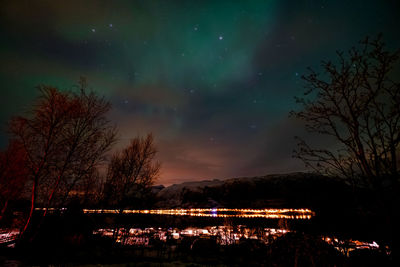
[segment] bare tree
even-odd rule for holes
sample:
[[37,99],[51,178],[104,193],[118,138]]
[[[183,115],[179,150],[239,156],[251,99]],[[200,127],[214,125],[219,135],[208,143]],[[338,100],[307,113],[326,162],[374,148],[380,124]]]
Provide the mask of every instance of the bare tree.
[[101,161],[103,156],[115,139],[115,130],[105,117],[110,108],[110,104],[102,98],[100,98],[93,92],[87,93],[87,86],[85,80],[81,79],[79,93],[61,92],[57,88],[46,86],[39,86],[40,95],[35,105],[27,116],[14,118],[11,123],[11,131],[23,147],[27,156],[27,165],[32,188],[30,212],[22,233],[26,231],[31,222],[33,213],[39,203],[45,209],[44,216],[54,200],[63,192],[64,197],[69,194],[76,184]]
[[354,47],[346,53],[337,52],[338,62],[327,61],[322,62],[322,74],[311,69],[309,74],[302,77],[305,81],[307,90],[302,98],[297,98],[297,102],[303,106],[302,110],[291,114],[306,122],[306,129],[310,132],[332,137],[337,142],[336,149],[322,148],[313,148],[297,136],[299,148],[295,152],[295,156],[303,160],[307,166],[324,173],[350,178],[353,183],[358,182],[375,189],[381,188],[384,181],[393,185],[399,183],[399,154],[400,132],[400,83],[393,80],[394,68],[399,56],[399,51],[391,52],[387,50],[380,36],[374,40],[366,39],[360,43],[360,47]]
[[108,167],[107,177],[104,190],[104,196],[107,203],[115,206],[116,205],[122,206],[127,204],[126,201],[135,196],[139,198],[148,191],[158,177],[160,169],[160,163],[155,160],[156,151],[152,134],[148,134],[145,138],[137,137],[131,140],[130,145],[121,151],[114,154]]
[[2,219],[7,209],[10,200],[14,200],[20,197],[26,184],[27,180],[27,175],[26,160],[27,160],[25,152],[21,144],[14,140],[11,140],[9,146],[4,152],[0,152],[0,205],[1,211],[0,216],[0,220]]
[[[87,85],[83,79],[80,84],[80,94],[73,95],[74,107],[64,131],[61,137],[64,141],[62,145],[67,153],[61,154],[62,158],[58,160],[57,173],[57,183],[62,183],[59,188],[59,192],[62,197],[58,200],[58,205],[64,205],[72,190],[79,188],[83,189],[85,184],[85,189],[88,193],[88,185],[96,186],[96,182],[92,179],[99,179],[96,168],[99,163],[103,162],[105,153],[115,141],[115,128],[111,126],[105,116],[110,108],[110,104],[103,99],[99,98],[92,92],[88,94],[86,92]],[[48,207],[57,188],[53,188],[46,207]],[[68,177],[68,179],[61,179],[64,177]]]

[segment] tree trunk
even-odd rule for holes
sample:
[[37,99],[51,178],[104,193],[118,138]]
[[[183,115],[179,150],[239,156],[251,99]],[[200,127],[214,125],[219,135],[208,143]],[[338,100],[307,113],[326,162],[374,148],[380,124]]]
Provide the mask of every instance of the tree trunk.
[[36,206],[37,190],[37,178],[35,178],[33,183],[31,197],[31,206],[29,215],[24,227],[20,234],[22,237],[26,232],[31,223],[34,211]]
[[0,221],[2,220],[7,209],[8,204],[9,200],[7,199],[5,202],[3,207],[1,211],[0,217]]

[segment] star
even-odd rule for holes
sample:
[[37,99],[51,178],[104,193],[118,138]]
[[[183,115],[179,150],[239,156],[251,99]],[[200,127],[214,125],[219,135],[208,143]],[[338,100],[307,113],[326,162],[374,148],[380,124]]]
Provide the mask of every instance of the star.
[[97,29],[93,28],[90,30],[94,33],[97,31],[95,30]]
[[112,28],[113,26],[112,22],[110,25],[109,23],[109,27]]
[[220,35],[218,39],[221,40],[223,40],[223,36]]
[[197,31],[199,29],[196,27],[194,27],[194,30]]

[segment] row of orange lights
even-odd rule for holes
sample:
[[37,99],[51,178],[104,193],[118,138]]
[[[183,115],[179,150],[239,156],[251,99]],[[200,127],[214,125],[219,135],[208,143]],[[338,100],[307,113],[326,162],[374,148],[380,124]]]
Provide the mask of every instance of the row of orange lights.
[[[212,209],[201,209],[172,209],[144,210],[128,210],[106,209],[83,209],[84,213],[108,213],[115,214],[119,213],[130,214],[148,214],[167,215],[190,216],[213,217],[232,217],[255,218],[274,218],[281,219],[279,218],[288,219],[311,219],[315,214],[314,212],[308,209],[230,209],[226,208]],[[231,212],[235,214],[221,214],[222,213]]]

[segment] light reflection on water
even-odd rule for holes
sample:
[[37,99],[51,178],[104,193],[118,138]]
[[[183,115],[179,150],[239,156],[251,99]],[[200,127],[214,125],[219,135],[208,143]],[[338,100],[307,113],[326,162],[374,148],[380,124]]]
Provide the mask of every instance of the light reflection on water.
[[132,210],[100,209],[84,209],[83,212],[85,213],[98,214],[104,213],[115,214],[121,213],[126,214],[149,214],[162,215],[185,216],[212,217],[217,217],[230,218],[234,217],[243,218],[255,218],[278,219],[286,219],[307,220],[312,218],[315,214],[314,212],[308,209],[238,209],[219,208],[215,209],[169,209],[147,210]]
[[[255,240],[267,245],[277,238],[282,236],[292,231],[286,229],[264,228],[260,227],[256,228],[242,225],[236,226],[210,226],[201,228],[191,227],[183,229],[173,228],[130,228],[108,229],[99,229],[93,232],[93,234],[111,238],[117,243],[124,245],[143,246],[147,247],[152,245],[155,240],[163,242],[167,244],[180,243],[186,238],[192,238],[192,242],[197,239],[213,239],[218,244],[224,246],[238,244],[245,240]],[[375,241],[371,242],[365,242],[351,239],[347,240],[340,240],[336,238],[323,236],[322,239],[323,240],[345,255],[349,256],[349,252],[359,249],[369,249],[376,250],[381,247]]]
[[[286,229],[264,228],[255,228],[239,225],[237,226],[211,226],[200,228],[192,227],[184,229],[172,228],[139,228],[99,229],[93,234],[112,237],[115,242],[126,245],[151,246],[151,242],[155,240],[162,241],[166,243],[171,240],[181,242],[185,237],[202,238],[214,238],[219,245],[226,245],[239,244],[240,240],[253,239],[268,245],[273,240],[286,234],[291,231]],[[226,208],[208,209],[201,209],[170,209],[148,210],[93,210],[85,209],[83,213],[96,214],[140,214],[159,215],[182,216],[216,217],[229,218],[255,218],[295,220],[310,220],[316,213],[309,209],[230,209]],[[333,246],[342,253],[348,256],[350,251],[358,249],[379,249],[379,245],[375,242],[370,243],[356,240],[338,240],[337,238],[325,236],[321,239]]]
[[17,237],[19,234],[19,230],[17,229],[0,229],[0,244],[5,244],[9,247],[14,247],[15,245],[14,241]]
[[216,242],[221,245],[230,245],[239,243],[240,240],[248,239],[259,240],[265,243],[271,242],[271,238],[276,238],[290,232],[290,231],[284,229],[264,228],[252,228],[240,225],[236,226],[209,226],[201,228],[191,227],[183,229],[173,228],[135,228],[103,229],[99,229],[93,232],[93,234],[102,236],[113,237],[117,243],[120,243],[124,245],[133,245],[148,246],[152,240],[159,240],[165,242],[176,240],[179,241],[186,237],[215,238]]

